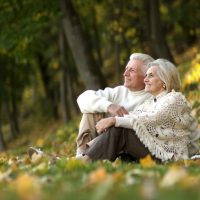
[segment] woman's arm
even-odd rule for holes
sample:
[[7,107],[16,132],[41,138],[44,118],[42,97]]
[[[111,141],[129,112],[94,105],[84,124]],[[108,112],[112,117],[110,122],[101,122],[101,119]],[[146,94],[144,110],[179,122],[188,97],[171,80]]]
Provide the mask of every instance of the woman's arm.
[[102,119],[96,124],[96,129],[98,133],[101,133],[105,131],[112,126],[127,128],[132,129],[133,125],[134,116],[130,115],[124,115],[124,117],[110,117]]
[[110,117],[102,119],[101,120],[97,122],[96,127],[97,132],[100,133],[104,132],[110,127],[114,125],[115,125],[115,117]]

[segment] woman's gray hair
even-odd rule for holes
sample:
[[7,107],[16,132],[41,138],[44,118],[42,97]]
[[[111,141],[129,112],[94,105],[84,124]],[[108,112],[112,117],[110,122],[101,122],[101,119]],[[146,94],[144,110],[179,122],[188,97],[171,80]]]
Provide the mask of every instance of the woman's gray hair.
[[134,53],[130,55],[130,60],[138,60],[144,63],[142,69],[142,70],[145,76],[147,69],[148,71],[148,65],[149,63],[154,61],[154,60],[150,55],[142,53]]
[[157,66],[157,74],[161,80],[165,83],[167,92],[171,92],[172,90],[173,89],[177,91],[180,90],[181,84],[179,74],[177,70],[175,65],[169,61],[165,59],[160,58],[150,63],[149,62],[149,67],[153,66]]

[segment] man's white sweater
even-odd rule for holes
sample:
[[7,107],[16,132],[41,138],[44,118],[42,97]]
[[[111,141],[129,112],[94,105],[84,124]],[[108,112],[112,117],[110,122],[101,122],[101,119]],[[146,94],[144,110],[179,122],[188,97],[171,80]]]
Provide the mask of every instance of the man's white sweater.
[[151,95],[147,93],[143,90],[139,91],[130,91],[127,87],[123,86],[116,86],[118,87],[112,88],[107,87],[103,90],[98,90],[96,91],[92,90],[88,90],[84,92],[77,98],[77,102],[82,113],[99,113],[104,112],[105,114],[108,110],[109,105],[114,104],[116,104],[122,106],[128,111],[132,111],[138,105],[142,103],[151,96]]

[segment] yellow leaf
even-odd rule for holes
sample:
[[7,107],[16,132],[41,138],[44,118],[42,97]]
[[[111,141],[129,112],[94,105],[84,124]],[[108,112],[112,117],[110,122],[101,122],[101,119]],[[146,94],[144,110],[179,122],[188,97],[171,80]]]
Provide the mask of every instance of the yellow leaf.
[[200,176],[187,176],[181,181],[181,185],[184,187],[189,188],[194,188],[194,187],[199,185],[200,177]]
[[112,176],[116,183],[117,182],[121,182],[123,179],[124,181],[124,177],[123,173],[119,172],[115,172]]
[[188,176],[188,175],[185,169],[184,168],[177,165],[174,165],[169,168],[169,169],[166,173],[161,181],[161,187],[167,187],[172,186],[177,183],[179,182]]
[[152,156],[148,155],[144,158],[140,159],[140,163],[142,167],[147,168],[149,168],[155,166],[156,163],[155,162],[151,157]]
[[33,172],[40,171],[47,171],[48,169],[47,168],[47,164],[44,162],[41,163],[35,166],[32,170]]
[[108,175],[105,169],[106,168],[101,167],[92,172],[91,173],[89,176],[89,184],[99,183],[103,181],[107,178]]
[[44,139],[40,138],[36,141],[36,146],[41,147],[43,147],[44,143]]
[[39,199],[40,187],[40,185],[38,179],[36,177],[28,175],[29,174],[22,174],[21,176],[17,177],[17,178],[14,182],[13,186],[16,191],[23,200],[32,199]]

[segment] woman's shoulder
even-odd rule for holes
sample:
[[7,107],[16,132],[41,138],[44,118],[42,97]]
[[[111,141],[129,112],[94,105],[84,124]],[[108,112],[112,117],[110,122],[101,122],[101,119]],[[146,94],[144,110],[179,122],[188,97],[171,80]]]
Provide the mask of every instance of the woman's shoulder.
[[184,104],[188,104],[188,102],[186,98],[183,93],[175,91],[175,90],[170,91],[172,92],[167,93],[165,100],[169,102],[167,103],[171,103],[180,105]]

